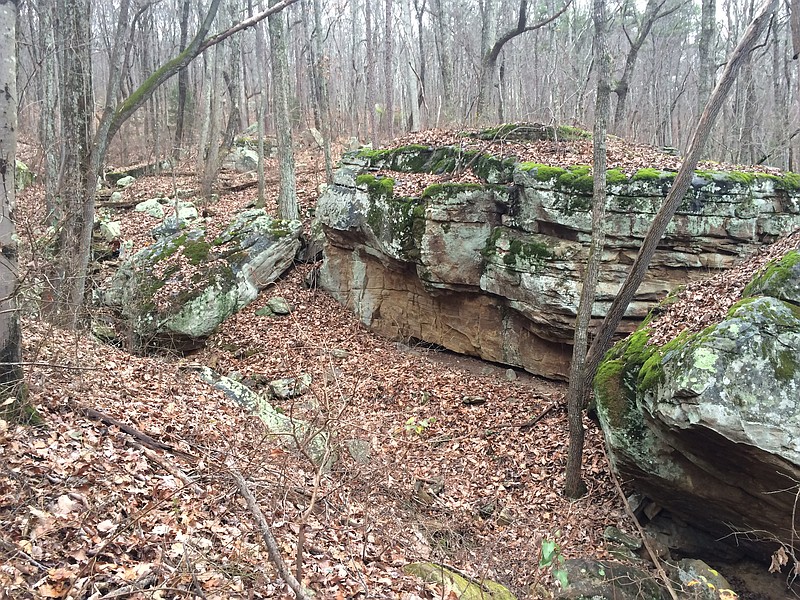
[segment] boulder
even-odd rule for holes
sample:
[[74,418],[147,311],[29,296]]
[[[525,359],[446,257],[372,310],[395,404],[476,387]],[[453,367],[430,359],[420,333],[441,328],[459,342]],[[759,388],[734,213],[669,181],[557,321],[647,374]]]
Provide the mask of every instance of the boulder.
[[273,219],[261,209],[252,209],[239,214],[218,237],[208,240],[202,228],[185,229],[164,237],[127,259],[104,288],[103,302],[117,309],[127,321],[132,331],[144,345],[166,345],[173,348],[185,350],[201,345],[203,341],[222,321],[254,300],[262,289],[272,282],[290,266],[299,247],[300,222]]
[[555,593],[555,600],[668,600],[669,596],[656,580],[647,570],[626,563],[611,561],[579,558],[565,560],[564,567],[566,571],[568,584],[566,588]]
[[138,203],[134,208],[134,212],[143,212],[155,218],[160,219],[164,219],[164,207],[160,198],[154,198]]
[[[341,303],[351,308],[366,326],[395,339],[416,339],[555,379],[567,378],[574,322],[591,232],[591,178],[587,167],[562,168],[519,162],[478,153],[468,154],[458,147],[410,146],[385,150],[362,149],[345,155],[333,181],[319,199],[316,214],[326,237],[319,283]],[[648,276],[633,299],[619,332],[633,331],[653,305],[678,285],[731,266],[738,257],[800,225],[800,185],[790,176],[697,172],[690,190],[657,251]],[[605,249],[592,325],[600,321],[614,298],[676,173],[643,168],[631,176],[614,169],[609,172]],[[406,173],[447,174],[465,163],[479,183],[438,182],[413,195],[395,193],[395,186],[407,179]]]
[[136,178],[130,175],[127,175],[120,178],[116,181],[116,186],[121,188],[125,188],[129,186],[135,182]]
[[231,150],[226,157],[222,167],[240,172],[248,172],[255,171],[258,167],[258,152],[255,150],[244,145],[236,145]]
[[[720,321],[698,333],[681,335],[664,345],[647,345],[652,333],[647,324],[611,349],[600,366],[594,383],[597,408],[613,466],[621,477],[677,519],[708,534],[706,548],[692,548],[714,556],[729,544],[763,558],[794,539],[797,484],[800,479],[800,251],[791,251],[782,258],[769,263],[745,289],[743,296]],[[695,547],[702,538],[692,537]]]

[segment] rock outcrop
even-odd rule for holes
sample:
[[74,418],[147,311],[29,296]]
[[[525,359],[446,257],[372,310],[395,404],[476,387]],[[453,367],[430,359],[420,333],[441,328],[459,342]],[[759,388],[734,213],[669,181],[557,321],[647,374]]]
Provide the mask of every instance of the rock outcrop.
[[[456,147],[409,146],[390,150],[364,150],[346,155],[334,179],[318,202],[317,215],[327,237],[320,284],[340,302],[352,308],[363,323],[392,338],[422,340],[459,352],[518,367],[551,378],[567,378],[572,330],[591,230],[591,177],[587,166],[563,168],[523,162]],[[653,261],[651,271],[628,310],[620,331],[631,332],[656,302],[681,283],[727,267],[760,244],[800,225],[800,177],[732,172],[698,172]],[[594,317],[603,317],[676,173],[645,168],[628,174],[614,168],[608,172],[607,237]],[[408,183],[418,180],[431,183],[415,190]],[[447,181],[468,173],[470,182]]]
[[612,349],[601,364],[595,382],[597,408],[613,465],[623,478],[675,518],[710,534],[709,547],[693,551],[716,552],[727,542],[756,554],[768,554],[796,539],[795,515],[800,477],[800,261],[800,252],[795,250],[768,264],[745,288],[741,298],[721,321],[695,333],[684,333],[663,345],[647,345],[653,333],[648,323]]
[[166,346],[183,351],[202,345],[203,341],[222,321],[254,300],[260,291],[284,272],[291,264],[301,244],[299,240],[302,225],[298,222],[273,219],[261,209],[251,209],[239,214],[219,236],[207,240],[204,228],[196,224],[184,229],[174,222],[175,231],[133,255],[123,263],[103,291],[102,298],[106,305],[116,308],[126,320],[131,331],[142,345]]

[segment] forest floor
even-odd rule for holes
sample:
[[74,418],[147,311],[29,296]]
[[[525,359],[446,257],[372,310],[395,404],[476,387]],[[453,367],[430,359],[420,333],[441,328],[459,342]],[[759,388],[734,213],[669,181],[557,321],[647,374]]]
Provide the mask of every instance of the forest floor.
[[[588,419],[584,475],[590,492],[579,501],[562,496],[568,436],[563,384],[413,343],[388,341],[366,330],[350,312],[320,290],[306,288],[303,281],[314,264],[299,264],[245,309],[225,322],[202,350],[190,356],[142,356],[102,343],[87,333],[56,330],[29,312],[23,322],[24,361],[31,399],[42,421],[26,427],[0,420],[0,598],[249,598],[290,597],[267,555],[256,524],[233,482],[231,471],[242,472],[263,511],[286,563],[321,598],[449,598],[449,592],[403,573],[405,564],[425,559],[450,566],[474,578],[500,581],[522,597],[539,595],[535,586],[552,584],[550,571],[539,567],[541,542],[555,540],[565,557],[608,557],[602,530],[610,525],[632,532],[609,475],[598,427]],[[260,420],[198,378],[196,366],[207,365],[223,375],[235,375],[256,389],[273,379],[311,374],[310,393],[280,406],[284,413],[312,418],[331,436],[337,460],[328,472],[321,471],[301,452],[289,450],[266,432]],[[19,197],[22,264],[32,294],[40,269],[42,190],[33,186]],[[126,199],[146,199],[197,186],[192,176],[143,177],[123,192]],[[122,237],[141,249],[157,220],[131,209],[103,209],[122,223]],[[300,201],[307,216],[324,177],[309,154],[298,159]],[[254,201],[255,187],[223,195],[206,210],[219,225]],[[274,296],[285,297],[295,309],[286,317],[260,317],[255,312]],[[167,448],[155,452],[135,433],[144,434]],[[274,188],[266,206],[274,208]]]

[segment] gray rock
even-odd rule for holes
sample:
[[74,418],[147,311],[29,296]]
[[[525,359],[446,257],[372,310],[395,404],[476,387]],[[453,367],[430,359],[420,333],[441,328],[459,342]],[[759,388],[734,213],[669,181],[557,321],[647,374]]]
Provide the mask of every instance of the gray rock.
[[159,198],[154,198],[139,203],[133,208],[137,212],[143,212],[155,218],[160,219],[164,219],[164,208]]
[[302,374],[297,377],[288,377],[270,381],[268,385],[273,395],[277,398],[283,400],[299,397],[307,392],[312,381],[311,375],[307,374]]
[[[680,584],[686,596],[700,600],[719,600],[722,596],[721,592],[725,590],[732,591],[732,587],[725,577],[701,560],[695,559],[683,559],[671,568],[675,578]],[[736,597],[730,595],[727,597]]]
[[[328,470],[335,460],[334,456],[327,451],[329,443],[329,434],[324,431],[313,430],[307,422],[288,416],[276,410],[266,398],[254,392],[241,383],[220,375],[207,367],[200,367],[198,371],[199,376],[207,383],[261,418],[268,430],[273,434],[286,446],[298,450],[298,441],[304,443],[308,452],[315,463]],[[306,440],[313,431],[313,436]]]
[[[378,151],[359,151],[347,154],[318,202],[316,216],[326,237],[319,284],[342,304],[351,307],[363,324],[395,339],[417,338],[453,350],[556,379],[567,379],[574,322],[591,233],[591,178],[553,168],[547,169],[482,155],[470,165],[475,175],[490,183],[484,185],[447,183],[430,187],[416,199],[395,195],[392,178],[373,175],[379,170],[400,180],[406,172],[447,173],[465,161],[458,148],[407,148]],[[723,173],[696,178],[653,260],[651,273],[636,294],[619,330],[632,332],[656,302],[680,284],[726,268],[773,236],[800,226],[800,192],[779,178],[757,176],[751,181]],[[674,177],[674,173],[649,170],[634,178],[610,180],[605,227],[614,234],[607,237],[594,315],[602,318],[613,300]]]
[[128,175],[118,179],[116,183],[117,187],[124,188],[128,187],[136,181],[135,177]]
[[244,146],[235,146],[226,157],[224,163],[224,168],[231,169],[241,172],[248,172],[255,171],[258,166],[258,151]]
[[352,439],[344,441],[348,451],[348,452],[355,461],[360,464],[367,464],[370,462],[371,454],[371,447],[369,442],[365,440]]
[[262,289],[272,282],[291,265],[299,245],[300,223],[272,219],[262,210],[250,210],[238,215],[219,237],[207,240],[204,230],[196,228],[181,230],[161,238],[152,245],[138,252],[125,261],[103,291],[103,303],[117,308],[129,323],[133,332],[148,344],[165,345],[179,349],[195,347],[225,319],[254,300]]
[[294,309],[284,297],[276,296],[271,298],[267,301],[266,306],[274,315],[282,316],[290,314]]
[[119,221],[101,221],[99,228],[100,236],[107,242],[111,242],[119,239],[121,235],[121,225]]
[[733,306],[722,321],[696,334],[682,336],[660,348],[643,344],[649,335],[646,327],[613,348],[599,368],[595,384],[597,411],[603,427],[612,463],[626,481],[676,517],[708,534],[710,546],[702,550],[711,552],[728,542],[756,555],[770,555],[769,545],[758,544],[758,535],[731,536],[732,531],[765,532],[766,538],[792,540],[796,490],[784,482],[800,477],[800,315],[797,304],[800,253],[792,252],[784,260],[768,265],[745,290],[748,294],[773,293],[746,297]]
[[556,600],[665,600],[669,597],[648,571],[620,562],[585,559],[567,559],[564,564],[569,584],[566,589],[556,592],[555,596]]

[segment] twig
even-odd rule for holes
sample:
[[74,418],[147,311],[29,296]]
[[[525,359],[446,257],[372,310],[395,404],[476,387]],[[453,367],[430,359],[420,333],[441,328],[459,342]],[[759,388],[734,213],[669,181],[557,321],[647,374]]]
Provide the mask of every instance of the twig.
[[198,496],[204,496],[203,490],[196,482],[173,463],[165,459],[153,450],[135,441],[129,441],[129,444],[135,448],[139,449],[144,453],[147,458],[161,466],[163,469],[183,482],[185,486]]
[[612,468],[606,452],[605,445],[602,443],[602,450],[609,468],[609,473],[619,496],[622,500],[626,512],[633,522],[652,561],[656,568],[658,575],[662,580],[668,592],[673,600],[679,600],[677,595],[659,560],[657,555],[649,541],[649,539],[639,521],[635,515],[622,489],[618,479]]
[[95,371],[102,370],[104,367],[85,367],[70,365],[66,365],[43,362],[0,362],[0,366],[30,366],[78,371]]
[[151,574],[138,581],[120,588],[104,595],[98,600],[108,600],[130,595],[141,591],[156,582],[157,578],[154,574]]
[[228,471],[245,501],[249,510],[255,519],[268,551],[268,556],[281,577],[290,587],[298,600],[308,600],[309,598],[302,586],[292,574],[281,556],[277,543],[259,506],[242,475],[234,467],[228,467]]
[[534,426],[557,407],[561,404],[557,401],[555,401],[543,411],[539,415],[534,418],[527,421],[519,425],[519,429],[523,429],[530,428]]
[[45,572],[48,572],[48,567],[37,561],[32,557],[13,544],[7,542],[3,540],[0,540],[0,546],[9,552],[13,552],[18,554],[30,563],[35,566],[39,569]]
[[154,450],[161,450],[189,458],[195,458],[192,455],[177,449],[170,445],[157,440],[135,428],[97,410],[87,407],[83,407],[77,406],[80,412],[91,419],[98,420],[112,426],[116,426],[122,431],[132,436],[140,441],[146,446]]

